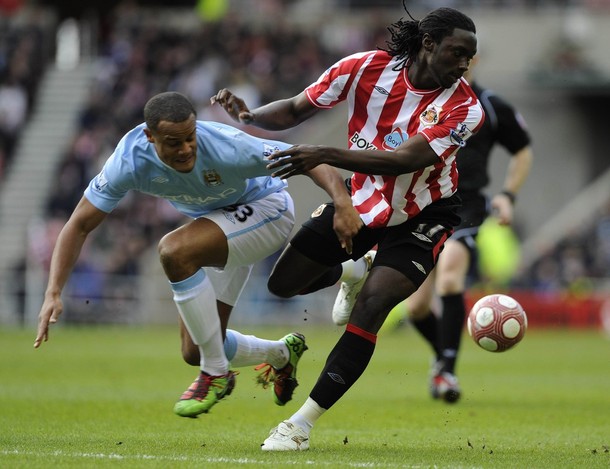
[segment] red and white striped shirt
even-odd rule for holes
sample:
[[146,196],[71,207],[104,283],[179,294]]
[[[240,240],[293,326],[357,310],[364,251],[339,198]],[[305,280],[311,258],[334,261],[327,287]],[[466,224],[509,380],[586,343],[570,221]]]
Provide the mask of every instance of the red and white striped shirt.
[[409,138],[417,134],[422,134],[439,157],[438,163],[415,172],[394,176],[354,173],[352,177],[352,201],[367,227],[379,227],[397,225],[416,215],[425,207],[438,199],[451,197],[456,191],[458,175],[455,159],[457,151],[473,133],[477,132],[484,120],[484,112],[475,94],[464,79],[459,79],[450,89],[418,90],[410,82],[405,68],[398,71],[392,70],[397,62],[386,51],[371,51],[356,54],[343,58],[326,71],[319,79],[304,91],[313,105],[322,108],[330,108],[344,100],[348,101],[348,147],[355,150],[362,149],[393,150]]

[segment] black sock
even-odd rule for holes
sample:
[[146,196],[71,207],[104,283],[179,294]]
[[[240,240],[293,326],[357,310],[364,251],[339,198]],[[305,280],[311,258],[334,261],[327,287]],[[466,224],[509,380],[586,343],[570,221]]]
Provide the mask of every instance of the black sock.
[[436,360],[440,359],[440,350],[438,346],[438,337],[439,321],[434,313],[431,310],[428,315],[420,319],[411,319],[411,323],[415,328],[430,345],[436,355]]
[[346,391],[353,385],[365,370],[373,354],[375,347],[374,341],[376,337],[372,334],[360,330],[365,336],[349,331],[359,329],[349,325],[347,329],[330,353],[324,368],[309,396],[324,409],[328,409],[341,398]]
[[298,293],[301,295],[305,295],[322,289],[333,285],[337,283],[343,273],[343,269],[341,265],[338,265],[331,268],[321,276],[304,289]]
[[441,296],[442,306],[442,315],[440,321],[438,345],[441,351],[444,364],[442,370],[450,373],[454,373],[458,353],[459,349],[465,317],[465,306],[463,293]]

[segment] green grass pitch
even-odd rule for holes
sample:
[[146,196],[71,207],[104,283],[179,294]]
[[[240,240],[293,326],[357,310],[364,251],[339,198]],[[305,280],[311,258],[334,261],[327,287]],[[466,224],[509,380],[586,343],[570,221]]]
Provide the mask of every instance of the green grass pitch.
[[[531,329],[517,348],[498,355],[477,348],[465,332],[458,369],[464,396],[455,406],[432,400],[426,391],[430,352],[416,333],[408,328],[382,334],[368,370],[344,398],[319,420],[311,435],[311,451],[299,453],[263,453],[259,447],[271,428],[298,409],[314,383],[326,357],[343,330],[337,327],[305,324],[299,330],[306,335],[310,349],[302,359],[295,399],[282,408],[275,405],[269,392],[255,386],[253,369],[241,369],[234,393],[214,407],[211,412],[196,419],[183,419],[172,414],[173,404],[196,376],[196,370],[181,362],[177,327],[96,326],[92,327],[53,326],[50,340],[37,350],[32,349],[35,329],[0,329],[0,468],[190,468],[265,467],[382,468],[610,468],[610,340],[600,331],[552,330]],[[277,339],[293,329],[284,327],[263,328],[243,327],[242,332]]]

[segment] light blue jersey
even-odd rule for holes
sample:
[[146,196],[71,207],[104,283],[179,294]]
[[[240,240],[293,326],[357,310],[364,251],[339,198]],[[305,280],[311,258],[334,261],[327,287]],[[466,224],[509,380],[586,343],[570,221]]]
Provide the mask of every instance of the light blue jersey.
[[149,143],[144,132],[145,124],[139,125],[124,136],[100,172],[89,184],[84,193],[86,198],[97,208],[109,214],[129,191],[133,190],[166,199],[181,213],[192,218],[197,218],[214,210],[236,204],[245,204],[258,200],[287,186],[286,181],[270,176],[271,171],[266,168],[266,157],[276,151],[290,148],[290,144],[282,142],[257,138],[235,128],[221,123],[196,121],[197,156],[194,169],[188,173],[178,172],[161,161],[157,155],[153,144]]

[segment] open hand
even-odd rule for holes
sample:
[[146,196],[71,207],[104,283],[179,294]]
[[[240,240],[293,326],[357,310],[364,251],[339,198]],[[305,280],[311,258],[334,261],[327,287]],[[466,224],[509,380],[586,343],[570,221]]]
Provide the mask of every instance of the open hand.
[[274,153],[267,158],[274,161],[266,166],[271,170],[277,170],[272,173],[272,177],[278,177],[282,179],[286,179],[292,176],[304,174],[319,165],[323,163],[327,152],[327,147],[308,145],[295,145],[283,151],[279,151]]
[[216,95],[211,97],[210,101],[212,105],[217,104],[221,105],[233,120],[245,124],[249,124],[253,121],[254,117],[243,100],[235,95],[229,90],[225,88],[218,91]]
[[63,305],[59,296],[47,296],[40,311],[38,321],[38,329],[36,338],[34,342],[34,348],[39,348],[43,341],[46,342],[49,338],[49,326],[56,323],[63,310]]

